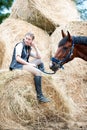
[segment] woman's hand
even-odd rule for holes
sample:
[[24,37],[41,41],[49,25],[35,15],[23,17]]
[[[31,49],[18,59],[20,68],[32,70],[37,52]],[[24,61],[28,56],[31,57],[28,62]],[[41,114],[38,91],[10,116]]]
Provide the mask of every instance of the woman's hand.
[[32,42],[31,45],[34,49],[36,54],[35,58],[41,58],[41,55],[39,50],[37,46],[36,47],[36,42]]
[[34,67],[36,67],[36,64],[32,63],[27,63],[33,66]]
[[31,63],[33,67],[35,67],[37,66],[33,63]]
[[31,45],[34,49],[35,48],[37,47],[35,42],[32,42]]

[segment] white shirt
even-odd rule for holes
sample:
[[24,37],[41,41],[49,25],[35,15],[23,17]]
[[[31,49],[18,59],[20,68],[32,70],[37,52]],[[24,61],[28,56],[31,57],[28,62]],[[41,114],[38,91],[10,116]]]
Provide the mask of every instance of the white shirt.
[[[16,47],[16,56],[20,56],[21,57],[23,47],[23,43],[19,43]],[[37,54],[31,51],[30,54],[30,56],[35,57],[36,55]]]
[[16,54],[15,52],[16,56],[20,56],[21,57],[23,47],[23,43],[19,43],[16,47]]

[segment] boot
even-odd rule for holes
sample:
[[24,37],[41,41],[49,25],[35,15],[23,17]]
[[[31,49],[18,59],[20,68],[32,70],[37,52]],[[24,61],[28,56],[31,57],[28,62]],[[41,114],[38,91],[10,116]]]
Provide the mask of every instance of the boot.
[[42,71],[43,73],[45,69],[44,67],[44,64],[42,63],[38,65],[38,69]]
[[51,101],[45,97],[44,96],[42,93],[41,82],[41,76],[35,76],[34,78],[36,93],[37,91],[37,97],[38,101],[43,102],[45,103]]

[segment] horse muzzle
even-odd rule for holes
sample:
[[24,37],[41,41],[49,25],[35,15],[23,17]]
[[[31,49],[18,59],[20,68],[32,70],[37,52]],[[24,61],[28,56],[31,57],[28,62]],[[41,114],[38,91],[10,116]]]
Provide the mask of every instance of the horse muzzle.
[[49,67],[52,71],[56,72],[59,68],[57,64],[53,63],[50,63]]

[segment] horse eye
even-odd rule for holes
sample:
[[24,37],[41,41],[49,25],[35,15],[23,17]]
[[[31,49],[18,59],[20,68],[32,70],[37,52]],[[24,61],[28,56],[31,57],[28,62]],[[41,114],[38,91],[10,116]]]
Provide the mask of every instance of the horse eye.
[[63,49],[65,52],[68,48],[67,47],[63,47]]

